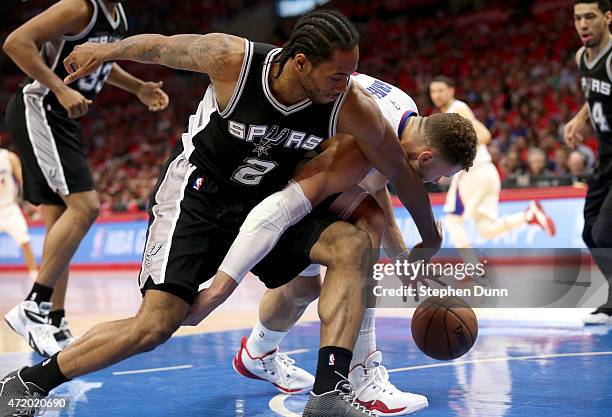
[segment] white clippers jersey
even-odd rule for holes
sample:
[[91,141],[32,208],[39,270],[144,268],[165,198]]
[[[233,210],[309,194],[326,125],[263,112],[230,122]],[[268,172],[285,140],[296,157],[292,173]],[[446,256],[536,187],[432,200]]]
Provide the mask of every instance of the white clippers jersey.
[[[383,115],[395,130],[399,139],[404,129],[409,116],[418,115],[418,110],[415,102],[410,96],[398,88],[375,78],[364,74],[354,74],[351,79],[355,81],[369,93],[375,100]],[[368,175],[359,186],[367,190],[374,188],[380,188],[383,180],[385,185],[387,181],[377,170],[372,169]],[[376,184],[368,184],[368,182],[375,182]]]
[[15,203],[15,199],[17,191],[14,179],[8,151],[4,149],[0,149],[0,208]]
[[[491,156],[485,144],[479,144],[477,150],[476,156],[474,161],[474,165],[482,163],[487,163],[492,162]],[[455,99],[451,104],[446,112],[447,113],[457,113],[458,108],[463,108],[466,110],[474,117],[473,113],[469,106],[464,102],[460,100]]]

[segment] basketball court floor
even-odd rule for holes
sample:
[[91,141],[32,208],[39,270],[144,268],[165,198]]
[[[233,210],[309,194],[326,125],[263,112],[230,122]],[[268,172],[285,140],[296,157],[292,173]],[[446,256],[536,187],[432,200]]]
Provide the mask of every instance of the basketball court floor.
[[[609,417],[612,403],[612,327],[583,327],[578,321],[585,311],[564,309],[477,310],[480,325],[477,343],[466,356],[451,362],[441,362],[428,358],[417,349],[410,335],[410,310],[379,310],[376,324],[379,346],[392,381],[402,389],[427,395],[430,407],[416,414],[425,417],[459,416],[466,417]],[[280,394],[269,384],[244,378],[232,369],[231,360],[237,349],[242,335],[247,335],[256,317],[257,302],[264,288],[251,277],[227,303],[200,326],[181,329],[177,335],[154,351],[136,356],[112,367],[75,380],[56,389],[52,395],[69,397],[69,405],[61,411],[48,411],[45,416],[191,416],[247,417],[300,416],[308,395],[288,396]],[[75,333],[80,335],[97,322],[122,318],[135,312],[140,301],[135,272],[114,272],[74,273],[69,287],[66,307]],[[314,373],[318,345],[319,325],[316,319],[316,310],[311,306],[303,319],[287,336],[282,347],[301,366]],[[41,359],[2,323],[0,332],[0,374]],[[0,309],[5,312],[28,291],[31,284],[25,274],[0,274]]]

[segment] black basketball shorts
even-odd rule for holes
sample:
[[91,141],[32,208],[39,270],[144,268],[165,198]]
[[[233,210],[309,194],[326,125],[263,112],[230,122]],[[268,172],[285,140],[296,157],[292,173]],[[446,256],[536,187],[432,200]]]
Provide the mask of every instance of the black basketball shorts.
[[71,119],[62,111],[44,105],[42,97],[34,94],[23,94],[21,89],[10,98],[5,117],[5,122],[21,159],[24,182],[24,199],[36,205],[42,204],[65,205],[61,197],[78,192],[90,191],[94,189],[92,175],[82,145],[81,121]]
[[[231,245],[236,237],[244,220],[256,202],[242,200],[241,196],[222,187],[204,172],[189,162],[180,142],[167,162],[153,191],[149,209],[149,223],[139,280],[141,291],[153,289],[169,292],[192,304],[202,283],[213,278]],[[338,219],[324,208],[316,210],[285,232],[275,247],[252,271],[269,288],[279,287],[290,281],[311,263],[309,253],[323,231]]]

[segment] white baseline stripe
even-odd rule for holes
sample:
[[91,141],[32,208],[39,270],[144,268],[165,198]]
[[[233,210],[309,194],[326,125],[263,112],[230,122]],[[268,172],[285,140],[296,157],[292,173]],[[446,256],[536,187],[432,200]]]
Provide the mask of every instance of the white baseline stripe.
[[282,351],[280,352],[289,355],[301,354],[304,353],[309,352],[309,349],[296,349],[294,350],[286,351]]
[[468,364],[481,363],[496,362],[513,361],[554,358],[575,357],[586,356],[597,356],[612,355],[612,351],[608,351],[604,352],[583,352],[577,353],[555,354],[548,354],[529,356],[506,357],[502,357],[479,359],[464,361],[448,362],[424,365],[415,366],[393,369],[388,370],[389,373],[401,372],[414,370],[452,366],[458,366]]
[[301,417],[301,414],[297,414],[287,409],[284,404],[285,399],[290,396],[286,394],[278,394],[272,398],[269,402],[269,408],[274,412],[282,416],[289,417]]
[[137,370],[112,372],[113,375],[125,375],[138,374],[158,372],[170,371],[174,370],[187,369],[193,368],[193,365],[181,365],[179,366],[175,366],[159,368],[153,368]]

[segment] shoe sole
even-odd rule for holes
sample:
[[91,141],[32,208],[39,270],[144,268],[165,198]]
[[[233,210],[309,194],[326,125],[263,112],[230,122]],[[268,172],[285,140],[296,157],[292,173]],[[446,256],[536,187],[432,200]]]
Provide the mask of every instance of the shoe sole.
[[234,370],[239,374],[245,377],[256,380],[264,381],[270,383],[282,393],[291,395],[292,394],[299,394],[303,393],[310,392],[311,388],[290,390],[282,387],[265,379],[254,374],[247,369],[241,362],[237,357],[233,357],[232,364]]
[[387,417],[396,416],[407,415],[415,413],[425,409],[429,406],[428,402],[424,403],[426,404],[422,404],[414,408],[409,409],[405,409],[401,411],[393,413],[386,413],[380,412],[376,410],[369,410],[372,412],[377,416],[382,417]]

